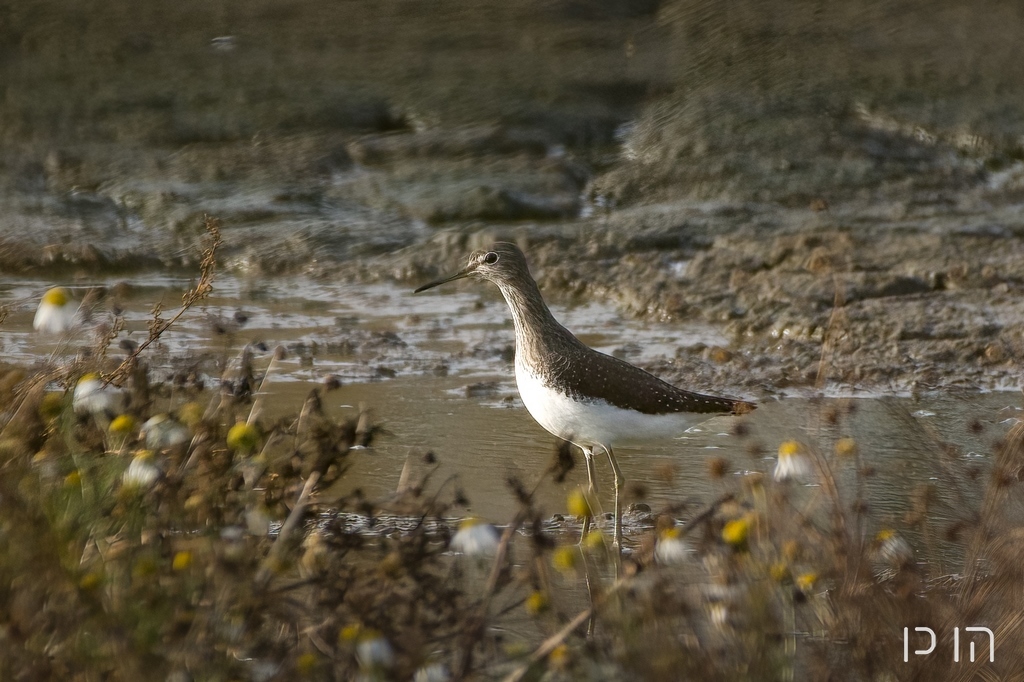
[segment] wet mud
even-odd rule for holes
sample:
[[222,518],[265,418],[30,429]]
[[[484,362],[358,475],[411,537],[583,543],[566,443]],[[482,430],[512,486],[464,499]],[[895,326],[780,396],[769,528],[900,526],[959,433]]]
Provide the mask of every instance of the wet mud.
[[[401,1],[382,13],[357,3],[313,9],[296,3],[227,3],[218,11],[193,2],[169,8],[72,8],[52,14],[47,32],[37,30],[42,1],[4,21],[6,95],[0,132],[8,151],[0,165],[4,207],[0,261],[5,277],[80,285],[193,270],[205,214],[223,221],[225,268],[238,278],[264,282],[301,275],[323,284],[390,282],[408,289],[458,265],[469,251],[501,238],[523,245],[548,300],[567,308],[588,301],[612,307],[629,320],[655,321],[678,330],[679,341],[640,363],[677,383],[758,397],[821,390],[843,393],[1016,388],[1021,358],[1024,192],[1015,24],[1002,4],[966,16],[950,2],[922,14],[914,3],[852,4],[826,16],[798,7],[735,2],[726,8],[695,3],[531,3],[513,8],[486,2],[433,8]],[[687,338],[694,326],[716,331],[712,344]]]

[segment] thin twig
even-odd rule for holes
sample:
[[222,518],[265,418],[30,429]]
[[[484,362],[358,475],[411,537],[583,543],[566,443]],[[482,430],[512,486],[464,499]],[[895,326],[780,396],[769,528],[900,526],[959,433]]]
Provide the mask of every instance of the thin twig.
[[149,337],[130,353],[114,371],[104,378],[104,385],[122,381],[140,354],[163,334],[189,309],[196,303],[206,298],[213,289],[213,278],[216,262],[216,252],[223,242],[219,229],[219,221],[209,216],[205,216],[205,226],[208,236],[203,248],[203,258],[200,264],[200,277],[195,286],[182,296],[182,305],[172,318],[165,320],[159,317],[159,306],[150,327]]
[[299,524],[301,520],[313,489],[320,478],[320,472],[314,470],[306,480],[298,498],[294,506],[282,527],[275,541],[263,563],[256,575],[255,582],[261,586],[265,585],[274,572],[276,560],[283,549],[287,540]]
[[557,632],[546,639],[531,655],[527,663],[521,666],[504,678],[502,682],[519,682],[528,674],[532,667],[545,659],[602,606],[609,598],[633,580],[630,576],[618,580],[610,586],[608,590],[599,597],[592,606],[579,613]]
[[264,396],[263,391],[271,374],[279,360],[283,358],[285,353],[283,347],[278,346],[275,350],[270,361],[259,386],[255,394],[255,398],[247,421],[247,425],[253,425],[261,410]]
[[463,679],[467,676],[472,665],[473,649],[486,625],[488,612],[496,590],[511,540],[526,516],[525,510],[521,510],[504,532],[498,546],[485,588],[484,595],[480,604],[476,618],[466,638],[466,644],[463,650],[458,673],[458,678]]

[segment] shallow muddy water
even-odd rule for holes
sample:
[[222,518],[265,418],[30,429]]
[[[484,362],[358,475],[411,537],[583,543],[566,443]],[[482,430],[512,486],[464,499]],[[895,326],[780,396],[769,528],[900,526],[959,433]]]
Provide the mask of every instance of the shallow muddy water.
[[[820,447],[827,452],[838,435],[854,437],[861,448],[863,466],[873,469],[866,481],[866,497],[878,522],[899,525],[916,488],[923,484],[935,484],[942,510],[933,520],[941,526],[961,501],[955,497],[950,477],[964,484],[971,468],[987,469],[992,444],[1019,414],[1016,397],[1010,394],[986,394],[968,399],[934,396],[920,400],[874,398],[813,400],[794,398],[764,404],[745,420],[750,432],[742,438],[732,433],[732,419],[710,421],[677,439],[615,450],[629,489],[626,501],[643,501],[656,511],[670,506],[703,507],[723,492],[724,486],[709,474],[709,459],[720,457],[727,459],[726,477],[739,477],[758,471],[772,474],[778,444],[791,438]],[[411,456],[420,474],[428,468],[419,457],[429,449],[440,462],[427,491],[436,489],[454,476],[470,501],[467,512],[500,524],[511,519],[518,506],[505,480],[515,474],[530,487],[537,486],[539,505],[547,514],[565,514],[566,495],[573,487],[587,483],[581,454],[575,453],[576,467],[560,486],[544,475],[554,453],[555,440],[535,423],[517,399],[504,406],[495,401],[465,397],[459,378],[420,377],[344,387],[331,402],[338,410],[361,401],[379,409],[388,433],[372,450],[360,452],[343,485],[346,491],[358,487],[376,497],[394,492],[407,456]],[[833,471],[842,492],[851,496],[857,473],[853,463],[839,461]],[[605,460],[597,460],[604,511],[611,511],[612,477]],[[823,414],[834,408],[854,409],[840,427],[829,427]],[[650,528],[649,515],[628,514],[626,531]],[[950,460],[943,452],[938,437],[957,445],[961,452]],[[572,521],[553,526],[568,531],[579,529]],[[974,419],[984,426],[979,434],[971,431]],[[293,387],[277,386],[274,392],[288,393]],[[512,385],[501,394],[514,395]],[[638,497],[636,483],[645,491]]]
[[[563,520],[567,491],[587,482],[582,457],[576,452],[576,467],[560,485],[544,473],[555,453],[556,441],[533,421],[517,397],[511,362],[514,337],[504,303],[492,291],[465,286],[418,296],[393,284],[343,285],[293,278],[258,282],[224,277],[204,305],[188,312],[149,355],[158,376],[186,366],[198,367],[212,386],[224,364],[235,362],[246,343],[256,351],[258,371],[267,367],[274,348],[283,345],[289,353],[273,370],[266,385],[268,417],[297,413],[306,395],[331,375],[341,378],[342,388],[325,393],[325,408],[334,415],[352,414],[365,404],[386,429],[371,449],[354,452],[350,470],[328,494],[337,496],[359,488],[373,500],[394,493],[407,461],[414,479],[431,472],[425,491],[452,497],[458,487],[470,502],[457,512],[501,523],[512,518],[518,505],[506,481],[513,475],[537,491],[538,503],[555,531],[576,532],[575,520]],[[724,457],[726,478],[773,470],[778,444],[794,438],[830,455],[837,437],[853,437],[858,444],[868,503],[878,523],[898,524],[917,488],[933,484],[938,496],[935,521],[941,524],[965,500],[976,501],[993,446],[1020,412],[1017,393],[936,392],[915,397],[855,394],[832,384],[823,398],[801,393],[765,402],[750,416],[712,420],[675,439],[616,450],[627,484],[626,502],[644,502],[654,510],[704,506],[722,492],[725,484],[709,474],[709,460]],[[60,342],[31,330],[34,302],[49,283],[27,280],[0,282],[0,300],[13,306],[0,334],[0,347],[7,360],[31,363],[48,354],[57,363],[90,343],[90,328],[105,319],[110,304],[122,305],[130,339],[143,340],[150,307],[162,300],[170,313],[188,281],[149,275],[120,288],[115,281],[87,283],[107,287],[108,296],[81,327]],[[589,344],[641,364],[673,358],[678,349],[699,344],[728,346],[728,341],[711,326],[654,323],[625,319],[604,305],[552,308],[555,315]],[[859,475],[854,461],[831,460],[842,495],[851,494]],[[610,512],[612,481],[607,462],[597,461],[603,509]],[[651,527],[651,515],[634,512],[627,515],[627,534]],[[427,451],[437,456],[436,468],[423,459]]]

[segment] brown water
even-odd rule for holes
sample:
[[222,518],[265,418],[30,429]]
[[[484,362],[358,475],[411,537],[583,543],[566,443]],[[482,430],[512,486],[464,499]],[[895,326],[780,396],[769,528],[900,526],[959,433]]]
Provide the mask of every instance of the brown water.
[[[867,482],[867,498],[879,523],[898,524],[916,487],[926,482],[936,485],[947,513],[959,503],[948,484],[950,476],[963,483],[970,467],[987,465],[991,444],[1020,412],[1015,395],[987,394],[966,399],[937,395],[921,400],[875,398],[814,400],[794,398],[764,404],[746,420],[750,434],[742,438],[732,434],[730,419],[719,419],[705,424],[679,438],[636,447],[617,447],[617,457],[628,484],[641,483],[645,490],[642,500],[655,509],[685,503],[704,505],[722,492],[722,485],[709,475],[707,461],[715,456],[728,459],[727,476],[742,476],[752,471],[772,472],[777,445],[788,438],[828,446],[837,435],[853,436],[860,445],[864,464],[875,470]],[[574,486],[587,484],[581,455],[576,454],[576,468],[560,486],[542,475],[554,452],[555,440],[538,426],[517,400],[505,408],[487,400],[464,397],[460,378],[420,377],[345,387],[332,400],[338,410],[361,401],[377,408],[389,432],[372,450],[360,453],[345,483],[381,497],[395,490],[406,456],[431,450],[441,462],[428,490],[455,476],[471,501],[467,511],[498,523],[511,519],[518,507],[504,480],[514,474],[531,486],[539,481],[538,503],[548,514],[565,513],[565,496]],[[840,429],[828,426],[821,413],[839,406],[856,408]],[[605,510],[610,510],[612,482],[609,466],[599,459],[598,470]],[[856,477],[855,466],[842,464],[835,471],[841,489],[849,493]],[[951,461],[945,460],[933,436],[945,438],[959,446],[962,453]],[[985,427],[980,434],[970,432],[969,422],[979,418]],[[272,390],[285,394],[299,387],[279,386]],[[941,512],[934,520],[941,525],[948,516]],[[754,444],[761,446],[756,453],[749,452]],[[296,402],[302,392],[294,390]]]
[[[438,460],[425,491],[451,497],[458,486],[470,502],[461,512],[501,523],[515,515],[516,501],[506,482],[513,475],[537,490],[538,504],[547,516],[564,513],[567,492],[587,481],[581,455],[576,454],[576,469],[559,485],[545,475],[557,441],[534,422],[516,396],[510,351],[514,338],[504,305],[490,290],[467,287],[417,296],[391,285],[341,285],[296,278],[259,282],[225,277],[203,307],[191,310],[150,354],[157,377],[184,362],[196,363],[213,383],[221,362],[235,362],[244,344],[257,344],[257,368],[267,367],[273,347],[284,345],[289,355],[271,372],[265,405],[270,416],[296,413],[306,395],[330,374],[342,378],[342,388],[325,394],[325,408],[338,415],[351,414],[366,404],[387,430],[371,448],[355,453],[350,470],[331,494],[361,489],[373,499],[394,493],[407,460],[415,477],[433,469],[422,458],[429,450]],[[643,501],[656,510],[677,504],[707,504],[725,485],[709,475],[708,460],[726,458],[726,477],[772,471],[779,443],[794,438],[830,453],[836,437],[855,437],[867,469],[866,496],[876,522],[897,524],[907,508],[909,496],[922,484],[934,484],[940,499],[934,518],[940,525],[962,502],[961,493],[976,501],[986,477],[973,475],[986,468],[992,446],[1020,411],[1016,393],[940,393],[918,396],[850,395],[840,386],[829,386],[824,397],[794,395],[764,403],[743,420],[747,432],[737,436],[732,419],[714,419],[676,439],[616,450],[629,490],[626,502]],[[627,320],[600,304],[573,308],[553,307],[553,312],[588,343],[640,363],[673,357],[677,348],[699,343],[729,344],[713,329]],[[31,331],[34,302],[49,283],[27,280],[0,281],[0,300],[15,307],[0,331],[0,348],[8,359],[33,363],[46,355],[58,363],[89,343],[89,328],[109,314],[100,307],[83,327],[59,342]],[[152,276],[138,280],[122,299],[130,337],[142,340],[151,304],[161,300],[171,309],[188,282]],[[836,461],[834,473],[843,492],[851,492],[858,474],[852,461]],[[597,462],[604,508],[610,511],[612,483],[608,464]],[[636,513],[627,517],[627,533],[649,526],[650,518]],[[576,530],[574,524],[555,518],[551,529]],[[941,447],[942,441],[956,445],[952,455]],[[242,325],[234,317],[239,311],[247,317]]]

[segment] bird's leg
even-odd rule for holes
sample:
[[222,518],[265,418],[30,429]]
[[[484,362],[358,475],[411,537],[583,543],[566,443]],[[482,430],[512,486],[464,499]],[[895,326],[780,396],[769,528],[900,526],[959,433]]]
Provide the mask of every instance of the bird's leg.
[[[581,447],[585,457],[589,482],[588,493],[588,505],[592,504],[597,496],[597,482],[595,472],[594,456],[592,448]],[[580,544],[584,541],[590,530],[592,516],[592,512],[584,517],[583,525],[580,538]]]
[[598,494],[598,488],[594,458],[594,453],[592,448],[582,448],[585,456],[586,463],[589,482],[588,494],[595,498]]
[[603,444],[601,446],[608,455],[609,461],[614,474],[614,520],[613,545],[617,551],[621,551],[622,547],[622,516],[621,493],[622,487],[625,481],[611,447]]

